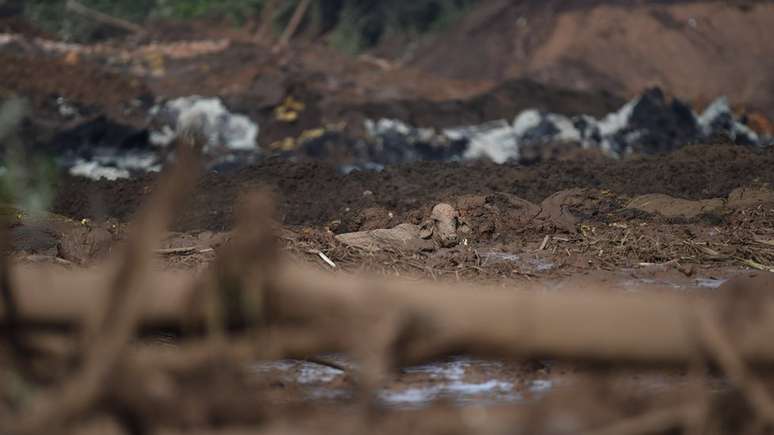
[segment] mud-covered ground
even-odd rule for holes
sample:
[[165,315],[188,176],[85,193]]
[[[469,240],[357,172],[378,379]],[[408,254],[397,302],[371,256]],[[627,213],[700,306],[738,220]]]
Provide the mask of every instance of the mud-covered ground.
[[[204,173],[155,254],[161,267],[191,275],[202,273],[241,236],[234,229],[236,204],[251,190],[270,190],[277,204],[276,229],[285,258],[341,276],[364,273],[388,279],[495,285],[518,291],[570,293],[590,289],[614,293],[729,294],[739,289],[733,280],[774,273],[774,149],[737,145],[720,138],[684,146],[669,154],[612,159],[597,151],[547,144],[538,162],[528,165],[482,161],[406,163],[372,171],[342,172],[338,162],[270,156],[240,169]],[[577,61],[590,46],[610,48],[608,18],[619,16],[620,2],[579,2],[548,17],[544,9],[493,2],[466,19],[454,33],[419,45],[414,59],[392,60],[388,48],[355,59],[306,40],[290,51],[279,51],[245,33],[208,24],[160,23],[145,34],[89,46],[62,45],[22,21],[3,21],[7,36],[0,50],[0,97],[22,96],[30,103],[30,112],[20,128],[20,138],[34,150],[54,154],[88,143],[117,142],[131,149],[138,133],[147,134],[147,112],[156,101],[195,94],[221,97],[231,110],[248,115],[260,125],[259,148],[270,153],[278,142],[330,124],[343,123],[356,131],[366,118],[396,118],[416,126],[447,127],[511,118],[523,108],[601,116],[616,110],[652,76],[650,68],[631,72],[632,62],[604,64],[614,79]],[[357,394],[357,364],[352,356],[325,354],[312,359],[256,362],[240,369],[239,390],[228,389],[230,371],[218,379],[198,379],[198,395],[184,400],[213,400],[217,408],[207,425],[215,426],[229,416],[261,421],[265,433],[514,433],[574,433],[599,429],[604,433],[701,433],[706,427],[729,433],[756,432],[759,421],[735,386],[720,374],[668,369],[628,370],[547,360],[483,360],[460,354],[424,365],[399,368],[375,393],[376,406],[365,410]],[[14,262],[44,264],[71,271],[98,265],[126,242],[131,218],[158,187],[155,173],[117,181],[81,179],[59,172],[48,213],[31,213],[8,205],[1,214],[11,221],[10,240]],[[628,55],[648,54],[648,65],[658,64],[659,57],[630,36],[645,29],[671,42],[688,40],[690,72],[708,70],[718,74],[697,85],[676,66],[658,75],[669,93],[702,103],[729,88],[728,72],[702,67],[702,59],[729,64],[741,45],[756,53],[768,53],[768,39],[750,37],[771,12],[770,2],[722,7],[719,2],[638,2],[639,19],[624,31]],[[755,25],[731,35],[711,33],[717,51],[706,48],[693,33],[724,19],[739,20],[757,11]],[[740,113],[771,110],[770,96],[755,92],[747,86],[730,94]],[[532,33],[515,26],[519,44],[492,45],[508,19],[518,23],[523,14]],[[576,24],[587,16],[602,17],[583,37],[571,42],[558,23]],[[448,53],[459,37],[487,48],[469,58]],[[293,121],[278,119],[276,111],[291,97],[305,103]],[[453,238],[439,232],[436,205],[447,204]],[[707,399],[703,419],[668,412]],[[146,345],[168,349],[181,343],[155,336]],[[97,433],[123,433],[123,428],[94,422]],[[393,230],[399,226],[411,234],[395,243]],[[526,56],[532,60],[522,71],[511,63]],[[743,72],[766,70],[745,60]],[[557,82],[571,83],[573,90],[550,86]],[[760,122],[762,133],[772,125]]]
[[[349,223],[351,217],[370,209],[381,209],[395,217],[383,224],[404,222],[412,212],[464,195],[506,193],[537,203],[559,191],[574,188],[590,188],[607,191],[626,197],[651,193],[661,193],[684,199],[706,199],[726,196],[738,187],[764,186],[774,184],[774,151],[759,151],[746,147],[719,143],[690,146],[671,154],[652,157],[638,157],[618,161],[591,152],[575,151],[561,159],[528,166],[482,162],[451,163],[447,162],[425,162],[389,167],[382,171],[367,171],[342,174],[333,165],[317,162],[293,162],[281,159],[270,159],[233,173],[208,173],[200,182],[188,208],[182,210],[177,228],[181,230],[228,230],[232,224],[232,205],[239,194],[252,188],[267,187],[276,193],[280,205],[283,224],[296,227],[329,225],[334,220],[348,221],[339,231],[360,229],[356,223]],[[112,182],[67,177],[61,180],[52,211],[73,218],[129,218],[153,185],[154,177]]]
[[[241,192],[270,185],[281,205],[277,229],[285,257],[336,274],[365,273],[393,280],[457,282],[498,285],[516,291],[549,292],[606,291],[610,293],[720,295],[736,291],[732,280],[765,273],[774,266],[774,191],[770,190],[769,153],[755,154],[742,147],[715,144],[687,148],[672,156],[617,162],[591,157],[528,167],[516,166],[425,164],[343,176],[318,164],[271,161],[232,175],[205,174],[190,205],[180,210],[178,231],[167,234],[158,253],[161,266],[189,274],[204,271],[241,233],[231,231],[231,212]],[[529,428],[540,433],[569,433],[616,424],[632,424],[667,413],[666,427],[683,427],[668,410],[706,399],[712,416],[703,424],[749,429],[752,413],[723,376],[711,375],[700,382],[692,370],[645,370],[581,365],[547,359],[520,361],[477,359],[468,355],[457,355],[420,366],[400,367],[375,393],[376,411],[365,412],[358,401],[357,364],[350,356],[325,354],[312,359],[255,362],[238,370],[240,390],[209,390],[199,393],[218,404],[211,418],[262,419],[264,430],[393,433],[397,430],[413,433],[497,433],[515,428]],[[152,179],[119,182],[67,181],[56,202],[72,208],[57,210],[70,216],[33,217],[20,213],[12,230],[17,262],[47,264],[69,270],[96,263],[122,244],[126,234],[126,220],[155,187]],[[433,243],[355,247],[336,237],[351,231],[388,229],[405,222],[421,225],[431,218],[431,209],[442,200],[458,210],[458,243],[445,247]],[[153,339],[150,345],[169,350],[177,341]],[[337,266],[333,270],[320,254]],[[228,397],[243,397],[235,404]]]

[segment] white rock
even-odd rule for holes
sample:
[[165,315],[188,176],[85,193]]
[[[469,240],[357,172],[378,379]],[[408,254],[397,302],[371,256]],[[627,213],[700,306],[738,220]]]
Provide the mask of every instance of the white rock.
[[730,114],[731,110],[726,97],[720,97],[713,101],[702,113],[697,120],[701,130],[704,135],[710,135],[712,132],[712,124],[717,118],[723,115]]
[[125,178],[129,178],[130,174],[128,170],[104,166],[95,161],[87,161],[80,158],[69,170],[70,174],[74,176],[80,176],[96,180],[102,179],[103,178],[112,181]]
[[639,103],[640,98],[638,97],[625,104],[619,111],[608,114],[607,116],[597,123],[600,133],[603,137],[612,135],[627,127],[635,106]]
[[537,110],[531,109],[523,111],[515,118],[514,123],[513,129],[514,133],[517,137],[523,136],[527,131],[538,126],[541,122],[542,118],[540,114]]
[[562,142],[576,142],[581,143],[582,141],[581,133],[575,127],[572,121],[568,118],[562,115],[554,114],[549,114],[545,116],[559,131],[554,137],[555,140]]
[[759,135],[747,126],[737,121],[730,107],[727,97],[720,97],[711,103],[697,119],[701,132],[706,136],[713,134],[715,126],[713,125],[717,119],[724,116],[727,117],[731,125],[728,132],[731,140],[736,140],[738,137],[743,136],[755,143],[759,142]]
[[369,136],[378,136],[390,133],[398,133],[404,135],[408,135],[412,132],[413,128],[400,120],[383,118],[375,121],[369,119],[365,121],[366,130]]
[[256,142],[259,131],[258,125],[245,116],[229,112],[219,98],[206,98],[198,96],[188,96],[168,101],[165,105],[152,108],[151,114],[156,117],[167,118],[168,122],[158,130],[152,132],[150,136],[151,142],[159,146],[166,146],[173,141],[180,132],[191,129],[199,129],[209,139],[205,151],[221,146],[225,147],[231,150],[251,150],[256,148]]
[[488,158],[497,163],[503,163],[511,159],[518,159],[519,153],[519,149],[516,135],[513,127],[503,120],[486,123],[481,125],[467,130],[469,142],[468,148],[465,152],[464,157],[468,159]]

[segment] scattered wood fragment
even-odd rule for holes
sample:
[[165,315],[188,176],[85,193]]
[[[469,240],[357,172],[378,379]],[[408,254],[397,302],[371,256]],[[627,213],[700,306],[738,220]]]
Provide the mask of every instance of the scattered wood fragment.
[[774,240],[766,240],[756,237],[754,237],[753,240],[758,243],[774,247]]
[[197,254],[202,254],[207,253],[214,252],[213,248],[186,247],[185,247],[179,248],[172,248],[158,249],[154,250],[155,254],[166,256],[183,256]]
[[540,245],[538,250],[540,251],[545,250],[549,242],[550,236],[548,235],[546,235]]
[[774,267],[765,265],[751,259],[737,258],[743,264],[754,269],[769,272],[774,272]]
[[172,248],[158,249],[154,250],[155,253],[161,255],[189,255],[197,252],[199,248],[193,247],[185,247],[181,248]]
[[326,255],[321,251],[316,252],[318,255],[326,264],[335,269],[337,267],[335,263]]

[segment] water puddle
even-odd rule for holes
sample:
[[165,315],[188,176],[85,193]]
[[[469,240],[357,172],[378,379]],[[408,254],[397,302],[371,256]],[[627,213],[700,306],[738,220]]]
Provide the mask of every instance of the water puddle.
[[537,256],[525,255],[518,255],[506,252],[492,251],[478,253],[485,263],[507,262],[514,263],[524,271],[531,272],[545,272],[553,269],[557,266],[552,262]]
[[668,288],[680,291],[691,290],[712,290],[720,288],[729,278],[720,278],[711,276],[707,277],[696,277],[692,278],[676,276],[646,277],[640,276],[633,270],[629,270],[630,278],[621,281],[621,287],[628,292],[635,292],[643,290],[647,290],[654,287],[664,288]]
[[[380,401],[387,406],[399,408],[421,408],[438,401],[461,406],[527,402],[539,398],[560,386],[568,386],[569,379],[555,374],[549,375],[551,366],[546,361],[548,371],[525,369],[523,363],[475,359],[470,357],[455,357],[445,360],[401,369],[377,394]],[[299,360],[284,360],[258,363],[253,366],[256,375],[299,388],[305,400],[320,401],[352,400],[354,392],[352,381],[356,367],[352,361],[341,355],[325,355],[319,359],[330,364]],[[609,275],[605,282],[608,287],[631,292],[646,292],[655,289],[671,289],[678,292],[703,292],[717,290],[728,279],[711,275],[687,276],[677,273],[656,273],[630,270],[625,273]],[[550,270],[555,265],[535,255],[491,251],[479,254],[483,261],[512,263],[523,270],[538,271]],[[682,379],[668,376],[662,379],[657,375],[637,377],[626,384],[645,391],[679,385]]]
[[381,392],[380,396],[386,404],[403,407],[416,407],[425,405],[433,401],[442,399],[460,404],[473,403],[482,404],[512,402],[525,400],[527,395],[532,396],[548,391],[553,383],[548,380],[519,381],[519,377],[514,371],[514,366],[503,362],[481,360],[465,358],[456,358],[450,361],[405,368],[395,385]]
[[725,278],[697,278],[695,281],[696,286],[707,289],[716,289],[723,285],[729,279]]

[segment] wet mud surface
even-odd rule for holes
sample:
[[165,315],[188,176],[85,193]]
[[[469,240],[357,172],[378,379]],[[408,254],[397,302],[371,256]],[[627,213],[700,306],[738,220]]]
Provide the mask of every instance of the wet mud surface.
[[[482,161],[406,163],[368,171],[343,172],[337,161],[270,157],[242,167],[207,172],[198,182],[187,205],[176,211],[175,223],[153,255],[159,267],[197,278],[241,237],[234,229],[235,211],[244,194],[257,189],[271,191],[277,204],[275,228],[284,257],[298,264],[338,274],[360,274],[399,281],[486,284],[520,292],[575,292],[589,290],[627,294],[734,295],[745,289],[733,282],[754,277],[764,291],[774,289],[774,149],[742,146],[722,139],[687,145],[669,154],[610,159],[595,151],[544,143],[545,158],[531,165]],[[483,44],[482,59],[502,59],[482,66],[480,59],[457,59],[453,65],[441,50],[456,39],[427,46],[437,54],[401,65],[350,58],[315,45],[280,54],[244,35],[201,26],[163,24],[143,40],[90,47],[48,46],[33,38],[51,38],[20,22],[0,22],[0,30],[27,36],[4,44],[0,54],[0,97],[23,95],[32,107],[20,135],[40,151],[55,152],[89,143],[112,142],[132,150],[138,131],[147,128],[147,110],[159,100],[197,94],[221,97],[228,107],[260,123],[260,148],[276,151],[272,146],[327,124],[342,123],[352,130],[362,129],[364,119],[384,117],[399,119],[416,126],[456,126],[512,117],[522,109],[601,116],[615,110],[644,84],[639,70],[624,84],[565,55],[572,45],[534,1],[524,7],[494,1],[458,30],[477,44],[509,35],[493,35],[526,13],[533,32],[515,45]],[[546,360],[483,360],[462,354],[421,365],[395,368],[375,390],[376,413],[359,405],[356,357],[325,354],[306,360],[253,361],[237,370],[239,390],[229,389],[230,368],[217,367],[208,380],[186,372],[196,386],[186,403],[213,398],[216,405],[239,399],[240,404],[213,411],[207,423],[217,427],[219,415],[262,420],[267,433],[511,433],[516,426],[526,433],[575,433],[678,405],[716,399],[702,411],[724,422],[730,433],[754,420],[742,395],[712,370],[702,383],[687,369],[623,370]],[[129,221],[157,188],[158,175],[147,174],[124,180],[99,181],[59,174],[49,214],[4,207],[14,263],[47,265],[66,271],[96,266],[126,243]],[[653,14],[632,29],[649,29],[653,19],[683,35],[690,13],[708,20],[716,13],[701,2],[669,1],[647,6]],[[594,1],[549,3],[572,24],[589,12],[616,18],[622,3]],[[744,88],[731,99],[771,113],[770,96],[752,95]],[[650,432],[674,433],[676,428],[703,429],[680,415]],[[287,106],[288,96],[305,103],[292,120],[278,118],[276,108]],[[448,212],[450,237],[439,233],[438,203]],[[534,54],[527,79],[511,62]],[[670,95],[686,84],[667,73],[662,81]],[[578,57],[599,34],[575,41]],[[718,78],[710,87],[713,98],[729,85]],[[699,104],[702,93],[690,86],[686,97]],[[409,240],[389,240],[398,225]],[[727,47],[738,47],[747,35],[735,36]],[[621,76],[629,70],[617,64],[610,67]],[[750,43],[767,53],[768,41]],[[184,346],[175,337],[161,346]],[[574,91],[549,85],[570,82]],[[759,13],[772,13],[763,1]],[[163,339],[153,335],[150,347]],[[354,245],[351,239],[374,243]]]
[[[461,163],[429,162],[390,167],[380,172],[356,172],[344,176],[331,165],[315,162],[291,162],[279,159],[271,159],[232,173],[222,174],[210,173],[200,182],[189,206],[181,212],[177,226],[180,230],[227,230],[232,226],[233,204],[240,194],[252,188],[267,187],[276,193],[281,206],[282,222],[292,226],[317,226],[330,224],[334,220],[347,221],[371,208],[394,214],[386,223],[397,224],[408,219],[412,211],[463,195],[505,193],[538,203],[558,191],[574,188],[594,188],[629,197],[651,193],[661,193],[684,199],[705,199],[726,196],[734,189],[746,186],[764,186],[774,183],[774,151],[757,152],[746,147],[717,144],[691,146],[670,155],[638,158],[620,161],[581,152],[565,161],[552,161],[530,166],[476,162]],[[52,211],[75,219],[112,217],[124,220],[129,218],[153,187],[154,176],[113,182],[64,177],[61,181]]]

